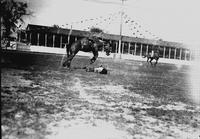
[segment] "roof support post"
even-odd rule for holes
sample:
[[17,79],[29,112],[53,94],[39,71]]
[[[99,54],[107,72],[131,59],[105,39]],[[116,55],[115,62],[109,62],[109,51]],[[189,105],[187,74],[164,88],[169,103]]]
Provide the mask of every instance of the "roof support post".
[[140,56],[142,56],[143,44],[141,42],[140,54]]
[[146,54],[148,54],[148,49],[149,45],[147,44],[146,50]]
[[180,55],[179,59],[181,60],[182,54],[182,49],[180,49]]
[[174,55],[174,59],[176,59],[176,53],[177,49],[175,47]]
[[118,44],[116,40],[115,43],[116,44],[115,47],[116,47],[115,52],[117,53],[118,48],[117,50],[118,47]]
[[25,30],[25,39],[27,43],[27,32]]
[[60,48],[62,48],[62,34],[60,37]]
[[190,49],[190,62],[192,59],[192,51]]
[[164,45],[163,56],[163,58],[165,58],[165,54],[166,48]]
[[187,50],[185,50],[185,59],[184,60],[188,59],[187,58]]
[[20,30],[18,34],[19,36],[18,37],[18,41],[21,42],[21,32]]
[[47,33],[45,33],[45,46],[47,46]]
[[53,34],[53,47],[55,47],[55,34]]
[[169,60],[171,57],[171,46],[169,49]]
[[128,54],[130,54],[130,45],[131,45],[129,41],[128,46]]
[[136,51],[137,43],[135,43],[134,54],[135,55],[136,55]]
[[122,52],[121,52],[123,55],[124,51],[124,42],[122,42]]
[[32,38],[32,34],[31,31],[29,35],[31,36],[29,36],[30,38],[30,43],[31,45]]
[[40,34],[41,33],[37,33],[37,46],[39,46]]

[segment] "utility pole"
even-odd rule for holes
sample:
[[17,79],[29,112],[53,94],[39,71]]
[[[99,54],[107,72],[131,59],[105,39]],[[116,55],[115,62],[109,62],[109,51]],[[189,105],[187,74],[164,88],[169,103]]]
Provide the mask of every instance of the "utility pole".
[[120,60],[121,58],[121,47],[122,39],[122,35],[123,21],[123,17],[124,11],[123,7],[124,3],[125,0],[120,0],[122,1],[121,6],[121,12],[120,16],[121,14],[120,21],[120,36],[118,48],[118,53]]
[[70,44],[70,39],[72,31],[72,23],[70,29],[70,30],[68,34],[68,42],[66,43]]

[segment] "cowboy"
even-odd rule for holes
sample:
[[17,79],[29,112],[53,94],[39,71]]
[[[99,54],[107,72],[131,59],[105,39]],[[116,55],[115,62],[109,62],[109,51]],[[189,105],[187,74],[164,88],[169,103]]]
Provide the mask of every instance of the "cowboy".
[[86,67],[86,72],[93,72],[103,74],[107,74],[108,73],[107,69],[102,66],[101,64],[99,67],[95,68],[90,67]]
[[151,55],[152,58],[154,55],[154,50],[152,50]]

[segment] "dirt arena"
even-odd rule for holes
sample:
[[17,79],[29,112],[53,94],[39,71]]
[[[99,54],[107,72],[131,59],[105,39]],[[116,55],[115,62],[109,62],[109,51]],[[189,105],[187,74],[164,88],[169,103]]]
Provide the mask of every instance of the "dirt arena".
[[158,63],[157,67],[152,67],[145,62],[122,60],[118,60],[99,58],[92,66],[105,65],[109,70],[109,74],[103,75],[91,72],[87,72],[80,68],[89,64],[89,57],[76,56],[72,63],[72,71],[59,67],[60,63],[62,57],[37,54],[20,54],[13,53],[4,55],[12,58],[3,60],[1,71],[1,130],[3,139],[200,139],[200,106],[195,105],[190,98],[190,84],[188,81],[189,66],[177,66],[170,64],[166,64]]

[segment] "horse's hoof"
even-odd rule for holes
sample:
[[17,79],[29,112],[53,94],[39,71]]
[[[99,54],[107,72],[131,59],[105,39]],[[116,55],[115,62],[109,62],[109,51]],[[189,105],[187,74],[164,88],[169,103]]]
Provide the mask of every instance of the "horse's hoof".
[[67,65],[66,68],[68,69],[72,68],[71,67]]
[[90,64],[93,64],[95,61],[96,60],[90,60]]
[[67,65],[65,62],[61,65],[64,67],[68,66]]
[[64,66],[63,65],[63,69],[68,69],[68,67]]
[[72,68],[68,68],[68,71],[72,71]]
[[68,71],[72,71],[71,67],[64,67],[64,69]]

